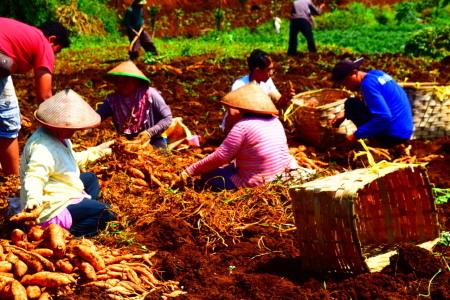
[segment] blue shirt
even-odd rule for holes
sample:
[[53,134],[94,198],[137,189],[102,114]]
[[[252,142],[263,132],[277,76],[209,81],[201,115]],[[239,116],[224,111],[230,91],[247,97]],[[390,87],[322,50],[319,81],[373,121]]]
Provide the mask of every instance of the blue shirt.
[[363,99],[373,116],[371,120],[359,128],[354,134],[358,139],[365,138],[369,138],[382,133],[394,137],[406,139],[410,139],[412,135],[414,127],[413,123],[411,106],[408,98],[402,87],[393,80],[393,78],[384,72],[379,70],[374,70],[368,72],[361,83],[361,90]]

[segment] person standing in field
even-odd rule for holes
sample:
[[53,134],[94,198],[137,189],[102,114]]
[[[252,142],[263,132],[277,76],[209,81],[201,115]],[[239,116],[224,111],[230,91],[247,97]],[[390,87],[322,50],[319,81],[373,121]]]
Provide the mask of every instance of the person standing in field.
[[344,111],[340,112],[332,121],[332,126],[337,128],[345,119],[349,119],[359,128],[352,134],[347,137],[346,145],[351,146],[355,144],[358,139],[363,139],[368,138],[376,147],[389,148],[404,143],[411,138],[414,128],[411,106],[405,91],[391,76],[380,70],[373,70],[366,72],[360,71],[359,68],[365,60],[361,58],[355,61],[345,60],[338,62],[332,70],[332,80],[349,90],[354,91],[360,91],[362,95],[362,99],[351,97],[345,101]]
[[134,0],[132,4],[127,9],[124,17],[123,24],[127,29],[127,33],[130,43],[130,45],[137,36],[137,38],[135,42],[129,52],[129,56],[132,61],[138,58],[141,46],[147,51],[152,53],[157,56],[158,54],[155,44],[148,33],[145,29],[143,14],[143,7],[146,3],[146,0]]
[[18,102],[11,75],[15,73],[26,73],[32,69],[34,73],[35,101],[39,104],[52,96],[52,78],[54,73],[55,55],[70,45],[68,30],[58,22],[45,22],[37,28],[9,18],[0,18],[0,162],[4,176],[19,175],[19,155],[18,134],[21,127],[21,117]]
[[312,30],[312,26],[316,26],[315,21],[314,23],[313,15],[320,15],[322,12],[325,4],[321,4],[318,9],[315,7],[311,0],[297,0],[292,3],[291,16],[290,30],[289,37],[289,45],[287,55],[297,55],[298,37],[298,33],[301,32],[306,39],[309,52],[317,52]]
[[[269,96],[276,105],[278,109],[287,104],[295,95],[295,91],[290,85],[281,95],[276,87],[272,79],[274,65],[272,59],[269,54],[259,49],[255,49],[251,53],[247,60],[250,73],[236,80],[231,87],[231,92],[253,81],[257,83]],[[230,107],[225,114],[222,124],[222,130],[227,134],[231,129],[231,124],[235,124],[242,116],[242,112],[234,108]]]

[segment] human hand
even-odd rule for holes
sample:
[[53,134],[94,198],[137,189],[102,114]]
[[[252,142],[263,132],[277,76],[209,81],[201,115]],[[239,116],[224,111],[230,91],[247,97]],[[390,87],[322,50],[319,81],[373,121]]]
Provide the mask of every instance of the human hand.
[[97,146],[100,149],[105,153],[105,156],[110,156],[112,153],[111,145],[115,143],[114,139],[103,143]]
[[331,126],[334,128],[339,128],[342,123],[345,119],[345,111],[340,111],[331,122]]
[[185,171],[183,171],[179,176],[178,185],[183,186],[187,185],[187,179],[191,176]]
[[26,205],[24,209],[24,211],[31,211],[37,209],[39,206],[39,204],[37,200],[28,200]]
[[147,142],[151,140],[151,136],[149,132],[147,130],[143,130],[145,131],[140,132],[137,136],[136,138],[140,140],[142,141],[140,142]]
[[345,148],[349,147],[353,147],[357,141],[358,140],[356,136],[353,134],[347,136],[345,141],[341,144],[341,147],[345,147]]

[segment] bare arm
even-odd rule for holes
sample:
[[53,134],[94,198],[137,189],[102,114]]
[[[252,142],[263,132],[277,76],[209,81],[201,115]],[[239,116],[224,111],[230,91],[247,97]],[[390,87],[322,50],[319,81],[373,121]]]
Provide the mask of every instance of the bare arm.
[[45,68],[38,68],[34,73],[35,83],[35,87],[36,101],[39,105],[41,103],[52,96],[52,74]]

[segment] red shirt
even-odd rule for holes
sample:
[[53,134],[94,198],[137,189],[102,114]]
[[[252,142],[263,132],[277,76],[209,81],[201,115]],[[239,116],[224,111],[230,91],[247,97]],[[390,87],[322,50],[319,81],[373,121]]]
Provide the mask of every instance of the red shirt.
[[52,75],[54,71],[55,56],[50,43],[41,31],[37,28],[15,20],[7,18],[0,18],[0,50],[13,59],[14,63],[12,70],[13,73],[25,73],[33,69],[34,71],[39,68],[42,67],[46,68]]

